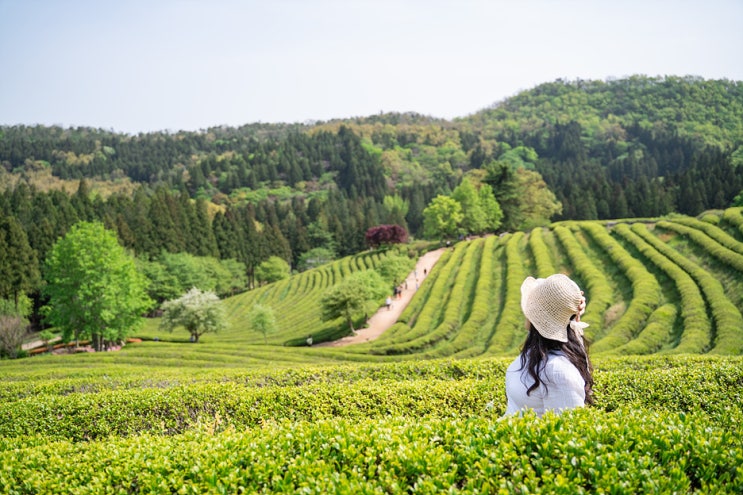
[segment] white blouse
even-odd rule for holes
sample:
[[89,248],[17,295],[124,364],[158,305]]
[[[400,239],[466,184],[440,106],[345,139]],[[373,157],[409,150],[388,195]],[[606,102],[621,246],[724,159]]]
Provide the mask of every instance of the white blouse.
[[520,355],[515,359],[506,371],[506,393],[508,401],[505,415],[514,414],[526,409],[533,409],[540,418],[546,411],[550,410],[559,414],[562,410],[585,406],[585,382],[578,370],[560,351],[549,353],[543,369],[540,374],[542,384],[527,396],[527,389],[535,382],[526,369],[522,369]]

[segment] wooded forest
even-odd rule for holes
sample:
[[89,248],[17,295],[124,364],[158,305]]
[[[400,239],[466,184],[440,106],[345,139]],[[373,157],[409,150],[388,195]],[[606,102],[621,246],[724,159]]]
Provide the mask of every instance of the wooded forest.
[[[0,126],[0,210],[2,214],[2,299],[39,291],[39,269],[54,242],[79,220],[98,221],[117,233],[120,243],[142,259],[155,260],[164,253],[183,253],[244,263],[249,281],[258,263],[277,255],[297,267],[303,254],[320,247],[340,257],[366,250],[365,232],[381,224],[400,225],[414,237],[423,237],[424,209],[439,195],[450,195],[466,176],[478,184],[488,184],[503,213],[499,231],[523,230],[551,221],[660,216],[674,211],[694,216],[706,210],[726,208],[743,200],[743,82],[683,77],[634,77],[603,81],[553,81],[520,93],[472,115],[450,121],[411,113],[390,113],[361,118],[297,124],[254,124],[189,131],[124,134],[102,129],[47,126]],[[533,203],[547,199],[547,193],[555,197],[548,217],[540,217]]]

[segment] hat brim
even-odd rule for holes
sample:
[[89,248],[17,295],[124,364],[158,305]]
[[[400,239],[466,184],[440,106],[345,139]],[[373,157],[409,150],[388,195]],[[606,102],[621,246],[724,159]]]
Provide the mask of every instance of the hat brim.
[[523,281],[521,288],[521,307],[523,312],[526,313],[527,302],[529,297],[535,288],[539,286],[545,279],[536,279],[530,276]]

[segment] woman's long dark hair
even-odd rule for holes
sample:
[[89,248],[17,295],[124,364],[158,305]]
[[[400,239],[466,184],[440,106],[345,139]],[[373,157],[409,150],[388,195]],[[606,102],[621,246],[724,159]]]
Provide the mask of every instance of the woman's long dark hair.
[[521,357],[521,367],[526,369],[529,375],[533,378],[534,382],[527,390],[527,396],[542,384],[540,377],[540,372],[546,364],[549,351],[560,350],[577,369],[585,382],[585,404],[593,404],[593,398],[592,389],[593,385],[592,368],[587,352],[587,343],[584,338],[579,336],[568,326],[567,330],[568,342],[562,342],[542,337],[532,323],[530,324],[529,333],[522,348]]

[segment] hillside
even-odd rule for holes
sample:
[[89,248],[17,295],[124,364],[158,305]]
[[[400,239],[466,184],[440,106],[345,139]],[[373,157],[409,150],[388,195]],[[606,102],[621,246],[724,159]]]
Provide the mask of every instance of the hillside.
[[608,81],[554,81],[522,92],[474,115],[450,121],[412,114],[391,114],[308,124],[251,124],[236,128],[219,127],[196,132],[125,135],[99,129],[16,126],[0,128],[0,163],[5,173],[0,183],[15,184],[21,176],[51,186],[51,178],[101,180],[99,191],[130,190],[131,184],[185,190],[192,197],[201,197],[226,206],[271,200],[320,198],[323,206],[328,194],[336,191],[353,206],[362,196],[378,204],[384,195],[400,195],[410,206],[402,220],[419,236],[421,211],[436,193],[449,193],[465,173],[502,164],[537,169],[565,208],[557,219],[599,219],[663,215],[674,211],[694,215],[706,209],[727,207],[742,189],[743,131],[743,84],[737,81],[676,77],[634,77]]
[[[0,128],[0,205],[3,215],[17,218],[26,232],[40,262],[53,241],[78,220],[100,220],[116,231],[122,243],[140,255],[155,257],[163,250],[238,259],[252,272],[255,265],[272,254],[285,258],[296,268],[302,254],[314,248],[328,249],[341,257],[365,250],[364,231],[378,224],[400,224],[419,239],[423,234],[423,211],[437,194],[450,194],[465,176],[489,184],[504,213],[500,231],[520,230],[534,225],[517,199],[524,170],[535,184],[543,179],[558,203],[552,221],[662,216],[674,212],[696,215],[706,210],[728,208],[743,188],[743,83],[694,78],[637,76],[611,81],[554,81],[518,94],[476,114],[451,121],[413,114],[386,114],[362,118],[303,124],[249,124],[236,128],[221,127],[192,132],[127,135],[101,129],[17,126]],[[234,246],[244,244],[255,257]],[[210,228],[212,235],[192,235]],[[187,199],[204,203],[189,207]],[[197,237],[203,245],[188,242]]]
[[[590,305],[583,319],[591,324],[586,332],[595,354],[622,355],[662,353],[721,354],[743,355],[743,216],[739,207],[705,215],[704,220],[677,215],[664,218],[623,220],[604,224],[596,221],[562,222],[529,231],[459,242],[442,256],[393,327],[373,342],[335,349],[282,349],[273,356],[277,362],[285,352],[288,358],[370,361],[450,357],[502,356],[515,354],[522,342],[522,316],[519,303],[521,282],[528,275],[545,277],[558,271],[570,274],[585,291]],[[310,333],[318,343],[348,331],[340,320],[323,324],[318,319],[319,298],[323,290],[355,270],[371,268],[379,262],[380,255],[369,253],[344,259],[276,284],[227,299],[232,325],[228,340],[244,344],[246,356],[251,354],[250,346],[260,342],[263,337],[245,330],[244,313],[256,302],[275,307],[280,331],[268,338],[271,345],[304,345],[304,337]]]
[[[531,493],[741,493],[743,450],[740,435],[743,338],[743,208],[707,212],[700,218],[686,216],[561,222],[531,230],[459,241],[438,260],[393,328],[371,343],[337,348],[303,346],[305,334],[311,331],[319,339],[343,335],[343,321],[319,322],[317,309],[318,295],[350,274],[379,265],[384,253],[367,251],[227,299],[230,327],[223,333],[206,335],[195,345],[182,336],[161,333],[154,321],[139,335],[149,340],[112,352],[53,355],[0,361],[0,456],[2,493],[299,493],[478,493],[527,491]],[[529,413],[505,418],[505,371],[524,337],[518,290],[525,274],[544,276],[559,270],[570,274],[585,289],[595,384],[595,405],[539,419]],[[277,309],[279,331],[267,339],[245,327],[246,312],[255,301]]]
[[[304,269],[304,260],[320,250],[325,258],[338,259],[365,251],[367,229],[384,224],[401,225],[415,238],[452,239],[471,233],[498,233],[526,231],[557,221],[657,217],[677,213],[694,216],[711,209],[721,210],[743,200],[743,85],[732,80],[708,81],[697,78],[635,76],[617,81],[557,81],[540,85],[468,117],[449,121],[413,114],[386,114],[362,118],[303,124],[250,124],[237,128],[216,128],[195,132],[124,135],[100,129],[14,126],[0,129],[0,224],[18,260],[0,258],[0,271],[7,283],[0,285],[0,298],[14,299],[20,291],[30,294],[35,303],[34,322],[39,323],[41,268],[52,245],[78,221],[100,221],[117,235],[121,244],[144,263],[160,263],[169,253],[214,258],[244,272],[230,292],[255,286],[256,268],[273,255],[286,260],[295,271]],[[439,195],[451,195],[470,183],[469,196],[503,215],[475,231],[463,223],[446,233],[424,232],[424,211]]]
[[[743,211],[739,207],[706,214],[703,219],[677,215],[661,218],[620,220],[606,223],[596,221],[562,222],[534,230],[459,242],[445,252],[424,280],[395,324],[375,341],[343,347],[305,347],[306,336],[311,334],[315,343],[337,339],[350,332],[343,320],[321,321],[319,300],[325,291],[353,272],[377,267],[386,254],[370,250],[224,300],[231,325],[224,333],[205,335],[199,345],[187,345],[187,333],[168,334],[157,328],[157,320],[151,320],[137,336],[147,340],[117,353],[108,353],[91,362],[85,357],[69,357],[70,363],[85,360],[87,366],[204,367],[290,366],[297,363],[417,361],[421,359],[508,356],[516,354],[523,341],[523,316],[519,305],[521,281],[528,275],[543,277],[556,272],[569,273],[585,291],[589,306],[583,320],[591,324],[585,331],[592,344],[591,351],[595,356],[691,354],[742,355],[743,347]],[[277,332],[266,336],[249,329],[247,314],[256,302],[273,309],[277,318]],[[47,365],[56,366],[54,359],[33,358],[29,364],[41,372]]]

